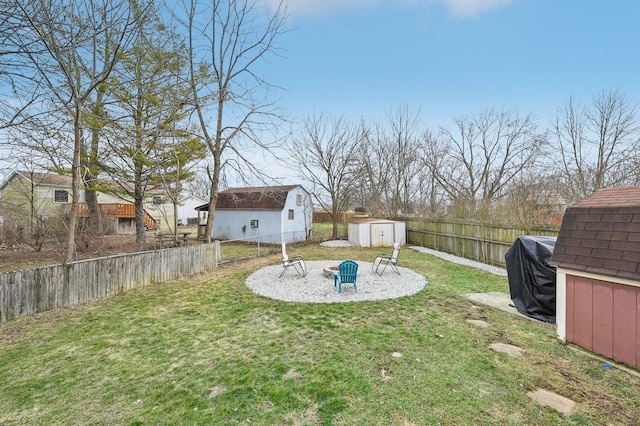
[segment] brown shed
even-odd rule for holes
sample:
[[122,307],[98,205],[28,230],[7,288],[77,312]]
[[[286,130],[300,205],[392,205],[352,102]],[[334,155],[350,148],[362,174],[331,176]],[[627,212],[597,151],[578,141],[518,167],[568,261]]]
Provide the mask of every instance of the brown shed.
[[640,368],[640,187],[620,187],[600,190],[570,207],[566,211],[550,264],[557,267],[557,299],[556,314],[558,335],[562,339],[576,344],[601,355],[627,364],[635,368]]

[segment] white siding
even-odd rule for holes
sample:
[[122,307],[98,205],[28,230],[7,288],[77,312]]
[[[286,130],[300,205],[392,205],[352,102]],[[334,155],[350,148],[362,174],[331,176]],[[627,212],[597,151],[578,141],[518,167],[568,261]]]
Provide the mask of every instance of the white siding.
[[[253,211],[233,210],[217,210],[214,217],[213,236],[214,239],[254,239],[260,236],[260,242],[271,243],[276,244],[280,243],[280,220],[281,216],[280,211],[271,211],[257,210]],[[258,220],[258,227],[251,227],[251,220]]]
[[[283,210],[216,210],[214,218],[213,232],[212,239],[250,239],[254,242],[257,238],[262,243],[280,244],[283,239],[287,242],[304,241],[309,233],[312,226],[312,204],[310,195],[299,186],[289,191]],[[258,228],[251,228],[251,220],[258,220]],[[289,220],[289,210],[294,210],[294,220]],[[300,206],[297,202],[299,194],[303,198]]]
[[[297,187],[289,192],[282,214],[282,230],[285,242],[301,241],[305,240],[311,228],[312,220],[312,209],[310,197],[301,187]],[[289,210],[294,210],[294,220],[289,219]],[[303,200],[300,206],[297,202],[299,194]]]
[[395,241],[399,241],[402,245],[406,244],[406,240],[405,223],[396,221],[384,220],[372,220],[354,223],[350,223],[348,227],[348,241],[359,247],[391,247]]
[[[180,200],[178,207],[178,214],[177,218],[183,222],[186,226],[188,219],[198,219],[198,212],[194,209],[197,207],[207,203],[208,200],[198,196],[190,195]],[[202,224],[206,224],[206,220],[204,220]]]

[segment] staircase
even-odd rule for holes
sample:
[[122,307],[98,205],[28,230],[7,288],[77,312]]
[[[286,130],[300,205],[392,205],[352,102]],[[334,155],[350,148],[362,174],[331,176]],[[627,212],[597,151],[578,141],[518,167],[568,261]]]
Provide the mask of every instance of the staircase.
[[147,226],[149,230],[156,231],[159,229],[158,223],[147,211],[143,209],[144,215],[144,222],[146,226]]

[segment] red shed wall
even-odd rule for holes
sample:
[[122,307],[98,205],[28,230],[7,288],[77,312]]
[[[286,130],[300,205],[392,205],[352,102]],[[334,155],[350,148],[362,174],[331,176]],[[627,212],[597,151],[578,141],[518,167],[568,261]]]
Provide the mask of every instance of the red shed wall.
[[603,280],[571,275],[566,275],[566,340],[577,344],[591,351],[612,359],[625,363],[637,369],[640,367],[640,287],[615,283]]

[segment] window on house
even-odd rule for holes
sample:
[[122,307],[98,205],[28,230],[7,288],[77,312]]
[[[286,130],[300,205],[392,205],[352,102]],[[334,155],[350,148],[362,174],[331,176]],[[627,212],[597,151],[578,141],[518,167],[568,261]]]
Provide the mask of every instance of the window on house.
[[289,209],[288,212],[288,219],[290,220],[294,220],[294,211],[293,209]]
[[302,202],[303,198],[302,200],[302,194],[297,194],[296,197],[296,204],[299,206],[301,206],[303,201]]
[[64,190],[55,190],[54,193],[54,202],[59,203],[68,203],[69,201],[69,195],[68,191]]
[[257,228],[259,225],[259,224],[258,220],[251,220],[250,222],[250,226],[253,228]]

